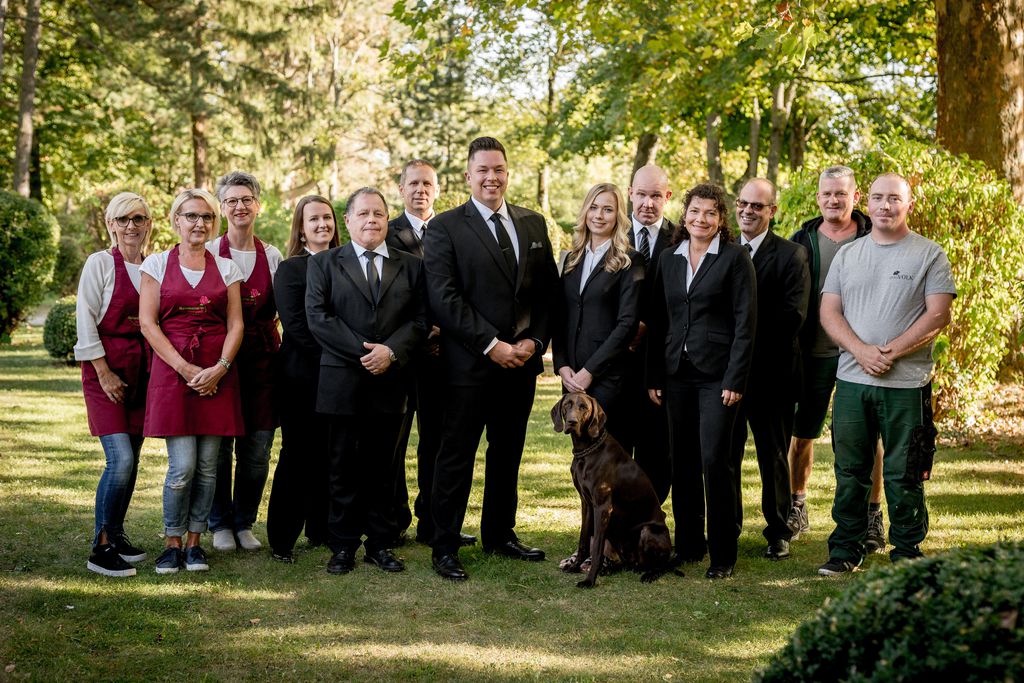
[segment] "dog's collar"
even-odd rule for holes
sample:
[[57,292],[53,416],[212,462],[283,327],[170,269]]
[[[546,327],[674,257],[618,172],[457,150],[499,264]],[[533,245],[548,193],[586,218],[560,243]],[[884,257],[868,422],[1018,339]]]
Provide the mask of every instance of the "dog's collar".
[[574,459],[581,459],[589,455],[602,447],[608,435],[607,430],[604,430],[595,441],[585,448],[580,450],[574,448],[573,451]]

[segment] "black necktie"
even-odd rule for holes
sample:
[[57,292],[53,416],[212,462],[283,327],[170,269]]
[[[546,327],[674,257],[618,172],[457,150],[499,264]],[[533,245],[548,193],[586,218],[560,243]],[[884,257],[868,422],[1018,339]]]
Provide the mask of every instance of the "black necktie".
[[747,243],[744,245],[749,254],[752,256],[753,252],[753,249],[750,243]]
[[366,275],[371,299],[376,303],[379,297],[380,283],[379,275],[375,263],[375,253],[370,251],[363,252],[367,258]]
[[493,213],[490,220],[494,223],[495,233],[499,247],[502,252],[510,273],[514,280],[517,276],[517,263],[515,253],[509,236],[503,225],[499,214]]
[[650,246],[648,230],[647,226],[641,226],[639,230],[639,237],[637,246],[637,250],[641,255],[644,261],[645,266],[649,264],[650,256]]

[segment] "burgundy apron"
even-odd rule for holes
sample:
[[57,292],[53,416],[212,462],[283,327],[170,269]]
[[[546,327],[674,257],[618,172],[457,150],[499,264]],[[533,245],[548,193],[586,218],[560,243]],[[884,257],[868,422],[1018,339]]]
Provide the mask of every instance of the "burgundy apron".
[[[274,407],[273,387],[274,383],[274,359],[280,347],[281,341],[277,325],[277,313],[269,264],[264,244],[254,236],[256,261],[250,278],[240,283],[240,289],[244,326],[244,337],[236,360],[240,378],[242,411],[246,433],[275,429],[279,423]],[[219,248],[220,256],[231,259],[230,245],[226,235],[221,237]]]
[[[181,273],[177,245],[170,250],[160,293],[159,322],[162,332],[186,361],[204,369],[216,364],[221,355],[227,330],[228,291],[212,254],[205,252],[205,269],[202,278],[194,289]],[[144,434],[150,436],[206,435],[233,436],[241,435],[244,429],[241,414],[237,371],[233,365],[218,384],[218,392],[204,397],[188,386],[183,378],[154,353],[152,362]]]
[[132,283],[121,252],[114,246],[111,250],[114,261],[114,284],[110,303],[97,328],[108,367],[127,384],[122,404],[113,403],[103,391],[92,363],[88,361],[82,363],[82,381],[90,431],[94,437],[120,433],[139,435],[143,433],[145,413],[148,372],[147,345],[141,331],[138,315],[139,307],[139,294]]

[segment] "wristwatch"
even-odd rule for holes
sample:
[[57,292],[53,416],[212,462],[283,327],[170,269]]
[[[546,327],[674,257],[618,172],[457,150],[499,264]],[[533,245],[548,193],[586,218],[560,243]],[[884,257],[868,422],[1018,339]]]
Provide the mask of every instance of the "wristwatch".
[[217,363],[223,366],[227,370],[229,370],[231,366],[231,362],[225,358],[223,356],[217,360]]
[[397,357],[393,350],[389,350],[389,359],[392,363],[397,361]]

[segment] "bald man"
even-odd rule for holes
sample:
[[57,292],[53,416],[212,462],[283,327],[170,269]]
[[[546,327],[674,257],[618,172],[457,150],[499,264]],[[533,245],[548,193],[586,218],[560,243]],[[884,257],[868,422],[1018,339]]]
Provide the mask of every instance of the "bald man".
[[776,235],[769,227],[777,210],[775,185],[766,179],[756,178],[744,184],[735,203],[736,220],[741,233],[740,241],[752,258],[756,274],[757,324],[754,341],[754,354],[748,383],[735,424],[732,442],[736,478],[737,522],[742,527],[742,512],[740,472],[749,427],[753,437],[762,484],[761,507],[766,523],[763,534],[768,544],[763,556],[772,560],[784,559],[790,556],[789,542],[793,533],[786,522],[792,509],[788,452],[801,367],[799,333],[806,316],[810,287],[810,279],[806,251],[799,245]]
[[653,270],[660,254],[672,241],[676,226],[664,216],[666,205],[672,195],[667,174],[659,166],[647,165],[636,171],[628,191],[632,206],[631,229],[628,234],[631,245],[644,260],[646,270],[640,305],[641,319],[636,337],[629,348],[629,371],[626,375],[622,406],[624,428],[619,439],[626,451],[632,455],[651,480],[660,501],[664,503],[667,498],[671,482],[671,469],[668,447],[668,426],[664,407],[656,405],[648,399],[645,382],[646,326],[643,320],[650,284],[654,281]]
[[868,210],[873,226],[869,235],[838,250],[822,291],[820,318],[825,330],[841,349],[833,407],[833,437],[836,483],[833,519],[837,526],[829,538],[829,560],[819,568],[819,575],[831,576],[852,571],[860,565],[866,552],[867,514],[875,447],[880,435],[884,447],[883,480],[890,521],[891,558],[893,562],[923,556],[919,546],[928,532],[928,519],[923,482],[929,478],[936,438],[931,409],[932,349],[935,338],[950,321],[950,308],[956,292],[947,255],[938,244],[910,230],[907,220],[913,206],[911,187],[903,177],[888,172],[875,179],[869,189]]

